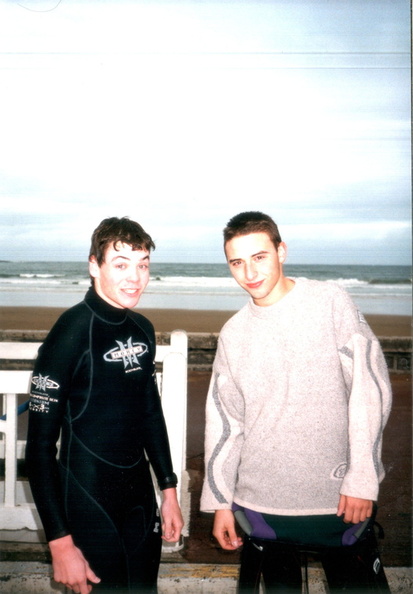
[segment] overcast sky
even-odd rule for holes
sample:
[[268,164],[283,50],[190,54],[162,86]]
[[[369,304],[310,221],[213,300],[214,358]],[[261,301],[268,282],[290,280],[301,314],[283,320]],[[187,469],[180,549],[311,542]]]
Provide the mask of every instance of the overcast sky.
[[340,263],[409,264],[411,251],[410,58],[410,4],[408,0],[190,0],[184,1],[0,0],[0,260],[86,260],[91,232],[106,216],[129,216],[139,221],[157,242],[154,261],[222,262],[221,231],[230,217],[243,210],[263,210],[274,217],[289,248],[290,263]]

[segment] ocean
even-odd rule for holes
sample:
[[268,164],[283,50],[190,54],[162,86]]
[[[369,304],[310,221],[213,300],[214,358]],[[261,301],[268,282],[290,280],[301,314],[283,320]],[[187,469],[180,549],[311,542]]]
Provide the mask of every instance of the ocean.
[[[139,308],[158,308],[236,311],[246,303],[248,296],[233,280],[226,264],[151,263],[151,280],[139,304]],[[285,265],[285,274],[291,278],[302,277],[337,283],[349,292],[361,311],[366,314],[411,315],[412,299],[411,267],[405,266],[306,265]],[[0,261],[0,306],[26,306],[69,307],[80,301],[90,284],[86,262],[22,262]]]

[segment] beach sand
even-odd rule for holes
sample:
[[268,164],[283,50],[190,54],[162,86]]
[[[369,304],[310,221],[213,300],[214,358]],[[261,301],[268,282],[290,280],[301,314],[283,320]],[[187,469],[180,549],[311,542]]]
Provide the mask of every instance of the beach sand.
[[[392,412],[384,434],[383,460],[387,474],[380,492],[378,521],[384,526],[383,563],[388,566],[410,566],[412,557],[411,540],[411,490],[412,476],[411,453],[411,423],[412,419],[411,392],[411,373],[392,375],[391,379],[394,399]],[[238,563],[240,554],[222,551],[211,538],[212,515],[199,512],[199,501],[204,475],[203,441],[205,421],[205,402],[210,376],[210,371],[189,371],[188,379],[187,467],[190,476],[191,510],[190,536],[186,543],[183,555],[186,561],[193,563]],[[139,310],[151,320],[157,331],[168,332],[178,328],[190,332],[218,333],[225,322],[234,312],[220,311],[145,309]],[[35,307],[2,307],[0,311],[0,330],[49,330],[64,309]],[[366,315],[367,320],[375,334],[382,337],[402,337],[411,336],[411,318],[407,316],[392,316]]]
[[[223,325],[235,312],[227,311],[199,310],[167,309],[154,309],[144,308],[138,311],[150,319],[154,325],[156,331],[168,332],[177,329],[182,329],[188,332],[209,332],[214,333],[219,332]],[[31,330],[49,330],[65,308],[33,307],[17,307],[9,306],[0,308],[0,329]],[[365,316],[373,331],[378,336],[411,336],[411,316],[406,316],[365,315]]]

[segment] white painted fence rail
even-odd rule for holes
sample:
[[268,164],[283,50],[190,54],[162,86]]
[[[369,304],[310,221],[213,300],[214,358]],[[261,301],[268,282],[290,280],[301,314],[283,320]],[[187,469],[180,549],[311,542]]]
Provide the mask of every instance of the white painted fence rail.
[[[0,392],[3,396],[3,414],[7,417],[0,421],[0,432],[3,438],[0,442],[0,457],[4,458],[5,464],[4,488],[0,494],[0,530],[41,530],[41,523],[33,502],[27,481],[17,480],[17,460],[24,458],[25,440],[17,440],[17,413],[18,395],[30,394],[31,371],[15,370],[0,370]],[[178,495],[185,522],[183,536],[189,536],[190,499],[188,474],[186,468],[186,426],[187,404],[187,362],[188,340],[186,331],[176,330],[171,333],[170,345],[157,345],[155,361],[162,365],[162,371],[156,374],[170,442],[174,470],[178,477]],[[38,349],[41,343],[17,342],[0,342],[0,360],[32,360],[36,358]],[[175,551],[181,547],[182,543],[171,545],[164,543],[163,552]],[[160,495],[156,487],[159,502]]]

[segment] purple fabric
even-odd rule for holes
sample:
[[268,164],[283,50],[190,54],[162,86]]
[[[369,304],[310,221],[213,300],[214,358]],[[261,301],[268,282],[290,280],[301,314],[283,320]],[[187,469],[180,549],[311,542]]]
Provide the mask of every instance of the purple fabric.
[[342,544],[345,546],[350,546],[354,544],[358,541],[360,534],[358,534],[358,532],[363,524],[364,524],[364,522],[360,522],[357,524],[353,525],[344,532],[342,536]]
[[252,529],[249,536],[253,536],[264,539],[276,540],[277,536],[274,530],[267,524],[263,518],[261,513],[251,510],[243,508],[234,503],[232,507],[233,511],[239,511],[243,512],[246,518],[250,524]]

